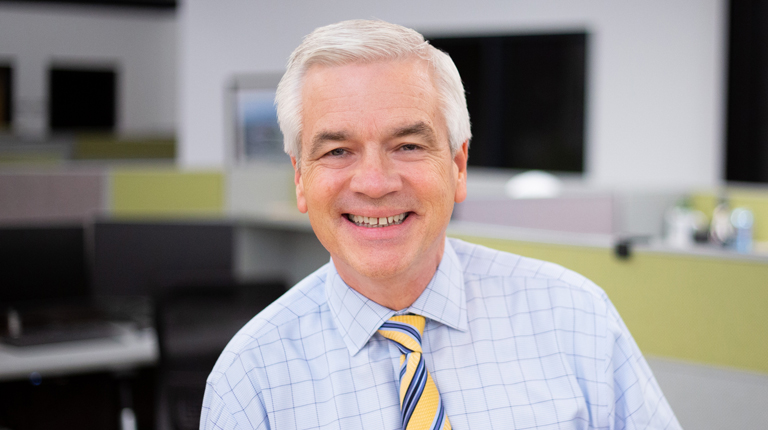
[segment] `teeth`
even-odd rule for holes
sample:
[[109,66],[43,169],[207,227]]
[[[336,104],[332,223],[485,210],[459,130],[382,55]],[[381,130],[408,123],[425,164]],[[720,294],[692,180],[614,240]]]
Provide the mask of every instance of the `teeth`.
[[372,217],[362,216],[350,214],[347,215],[348,219],[358,225],[366,227],[386,227],[392,225],[400,224],[406,217],[406,213],[402,213],[397,215],[385,217]]

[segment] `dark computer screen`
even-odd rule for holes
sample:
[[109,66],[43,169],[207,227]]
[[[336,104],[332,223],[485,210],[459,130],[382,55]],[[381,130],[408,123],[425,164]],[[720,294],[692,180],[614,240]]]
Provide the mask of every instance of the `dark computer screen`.
[[768,2],[760,0],[731,0],[729,4],[730,16],[728,56],[726,136],[725,157],[725,179],[731,181],[761,183],[768,183],[768,105],[768,34]]
[[472,126],[473,137],[469,153],[469,165],[474,166],[548,170],[570,172],[583,172],[584,160],[585,94],[587,33],[569,33],[563,34],[474,36],[470,37],[433,37],[428,39],[434,46],[448,53],[456,65],[464,83]]
[[62,68],[56,67],[49,70],[49,123],[51,131],[96,131],[109,132],[114,130],[116,122],[117,90],[117,74],[114,70],[104,69],[92,69]]
[[0,302],[6,303],[27,302],[53,302],[60,300],[86,297],[89,291],[88,268],[85,243],[85,231],[82,226],[52,227],[0,227]]

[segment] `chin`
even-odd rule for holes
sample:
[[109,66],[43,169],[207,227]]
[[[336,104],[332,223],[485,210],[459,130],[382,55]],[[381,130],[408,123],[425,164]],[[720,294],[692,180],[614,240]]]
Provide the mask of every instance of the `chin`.
[[395,253],[395,255],[384,255],[377,253],[371,253],[364,259],[359,259],[349,262],[350,266],[358,273],[369,279],[385,279],[393,277],[406,271],[409,266],[407,263],[409,259],[402,253]]

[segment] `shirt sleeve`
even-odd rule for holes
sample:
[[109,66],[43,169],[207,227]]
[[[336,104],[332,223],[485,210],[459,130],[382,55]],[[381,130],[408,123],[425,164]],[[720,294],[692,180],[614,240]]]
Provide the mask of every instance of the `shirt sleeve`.
[[[232,430],[247,429],[266,430],[270,429],[268,417],[260,391],[250,383],[241,380],[234,387],[230,387],[225,374],[215,382],[209,381],[206,386],[201,413],[200,430]],[[245,396],[250,397],[249,401],[244,402],[240,400]]]
[[655,429],[664,429],[675,430],[681,428],[671,408],[663,394],[650,368],[613,304],[605,297],[607,304],[607,337],[609,344],[606,350],[606,380],[613,384],[614,408],[609,417],[609,427],[614,430]]

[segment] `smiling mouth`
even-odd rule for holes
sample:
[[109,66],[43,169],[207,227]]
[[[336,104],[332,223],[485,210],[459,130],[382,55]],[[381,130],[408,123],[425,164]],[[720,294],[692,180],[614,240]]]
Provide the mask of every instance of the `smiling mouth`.
[[369,217],[351,214],[345,214],[346,217],[352,222],[358,226],[372,228],[386,227],[401,224],[408,216],[410,212],[409,212],[387,217]]

